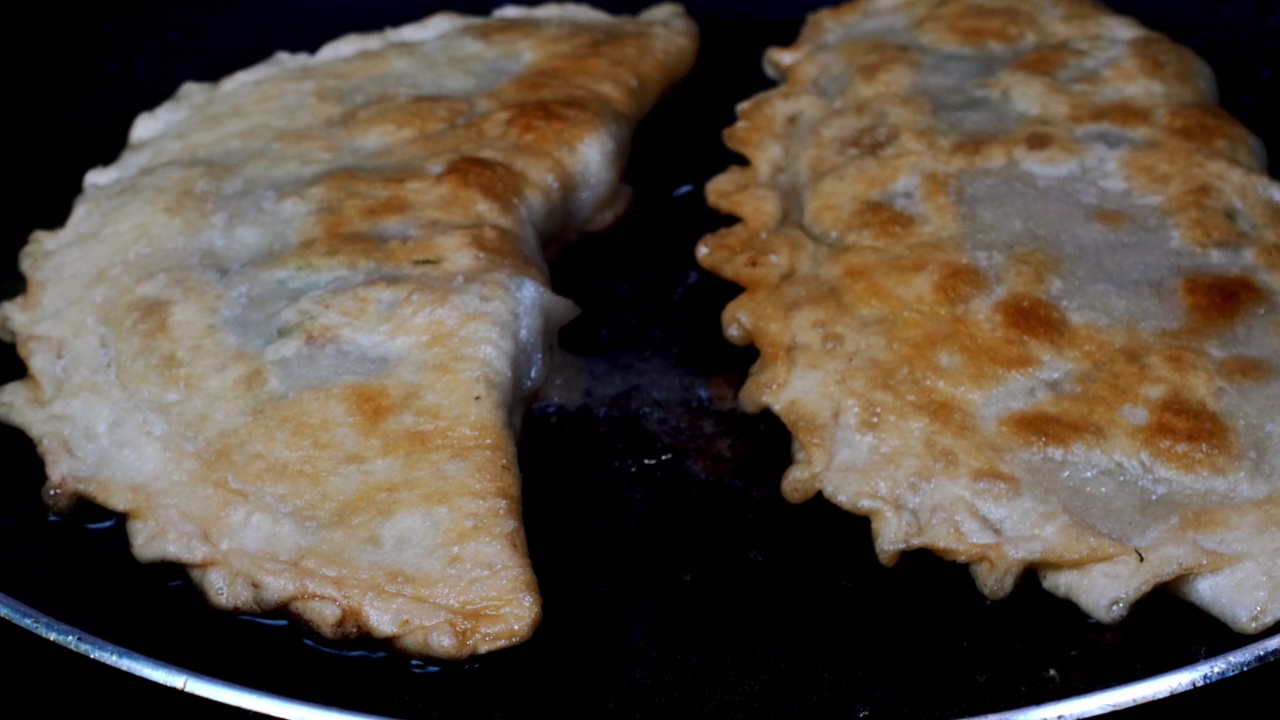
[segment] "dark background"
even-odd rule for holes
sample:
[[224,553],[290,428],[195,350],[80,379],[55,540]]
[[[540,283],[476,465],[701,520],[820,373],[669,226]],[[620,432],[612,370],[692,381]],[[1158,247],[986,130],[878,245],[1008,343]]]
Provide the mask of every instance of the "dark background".
[[[11,428],[0,428],[6,468],[0,481],[0,590],[99,636],[186,667],[257,687],[358,710],[430,717],[524,717],[538,712],[644,718],[667,713],[756,717],[954,717],[1042,702],[1148,676],[1225,652],[1248,642],[1173,597],[1156,592],[1117,627],[1100,626],[1026,580],[1008,600],[994,604],[979,596],[963,568],[917,553],[888,570],[874,561],[866,522],[818,501],[790,507],[778,497],[777,480],[788,461],[787,434],[773,418],[742,416],[715,403],[717,390],[739,384],[752,355],[721,341],[717,313],[735,289],[696,270],[690,249],[698,236],[726,222],[706,209],[695,189],[734,159],[718,142],[736,101],[770,85],[758,68],[763,47],[792,41],[804,12],[820,3],[687,2],[704,27],[704,51],[695,72],[639,131],[630,177],[637,190],[635,207],[617,228],[571,247],[552,267],[555,288],[585,309],[561,336],[566,350],[630,372],[634,378],[577,410],[545,405],[530,412],[522,445],[529,541],[547,606],[543,625],[530,643],[462,665],[431,665],[386,655],[377,644],[332,645],[291,626],[267,625],[209,610],[177,568],[132,563],[117,518],[87,506],[68,519],[50,520],[38,502],[43,473],[27,439]],[[85,170],[116,158],[132,116],[161,102],[185,79],[212,80],[282,49],[310,50],[338,34],[415,20],[440,4],[401,2],[183,2],[118,2],[72,9],[55,3],[33,4],[4,49],[15,90],[9,105],[9,202],[3,220],[0,292],[10,296],[21,287],[11,259],[33,229],[63,223]],[[1275,73],[1280,30],[1277,2],[1111,2],[1197,51],[1217,70],[1223,105],[1280,155]],[[1,622],[0,643],[16,668],[0,674],[11,702],[31,696],[50,710],[87,713],[122,707],[214,717],[248,716],[102,666]],[[1274,664],[1181,696],[1115,714],[1127,720],[1246,707],[1280,677]],[[23,374],[11,348],[3,346],[0,382]],[[613,3],[607,9],[634,11],[644,3]]]

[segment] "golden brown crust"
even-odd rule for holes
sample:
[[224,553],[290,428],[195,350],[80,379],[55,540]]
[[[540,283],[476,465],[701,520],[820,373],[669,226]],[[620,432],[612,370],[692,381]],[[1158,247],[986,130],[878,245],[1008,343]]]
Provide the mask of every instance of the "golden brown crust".
[[[992,597],[1006,593],[1024,568],[1037,569],[1046,585],[1102,620],[1117,621],[1149,587],[1179,578],[1174,587],[1243,632],[1259,631],[1280,619],[1279,527],[1263,522],[1280,492],[1280,388],[1272,368],[1280,355],[1276,263],[1280,239],[1280,187],[1257,171],[1265,161],[1255,139],[1211,103],[1213,82],[1202,62],[1182,47],[1094,4],[1053,0],[864,0],[813,14],[795,45],[768,51],[765,64],[782,85],[743,103],[725,142],[749,160],[707,184],[710,204],[742,221],[701,241],[698,261],[746,289],[723,313],[727,338],[757,346],[762,354],[740,396],[745,410],[772,409],[794,434],[794,464],[782,481],[785,497],[799,501],[819,492],[846,509],[871,516],[882,560],[919,546],[971,564],[978,585]],[[1221,511],[1260,531],[1252,546],[1231,541],[1196,518]],[[1229,575],[1250,577],[1237,592],[1207,592]]]
[[573,235],[613,219],[626,192],[618,184],[632,126],[693,61],[697,31],[678,6],[660,5],[634,18],[614,17],[576,4],[502,9],[489,19],[445,13],[381,33],[343,37],[311,56],[282,55],[211,85],[188,84],[169,102],[137,119],[124,155],[110,166],[92,171],[64,229],[34,235],[20,258],[29,289],[0,312],[31,375],[0,390],[0,414],[33,435],[49,470],[46,499],[60,509],[81,495],[127,515],[131,546],[140,560],[182,562],[213,604],[242,612],[285,608],[328,636],[363,634],[389,639],[406,652],[455,659],[521,642],[539,621],[540,599],[524,545],[514,438],[524,397],[542,380],[552,334],[573,308],[548,290],[541,242]]

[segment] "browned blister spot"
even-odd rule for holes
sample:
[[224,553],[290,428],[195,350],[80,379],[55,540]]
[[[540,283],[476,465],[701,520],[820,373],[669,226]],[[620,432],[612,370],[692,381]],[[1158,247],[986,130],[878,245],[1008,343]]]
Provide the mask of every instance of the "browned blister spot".
[[[846,307],[864,309],[872,307],[892,315],[901,315],[905,304],[924,283],[932,283],[931,262],[919,252],[907,252],[885,251],[880,247],[872,245],[857,245],[832,256],[826,265],[839,276],[837,290]],[[900,325],[903,337],[910,333],[915,323]],[[832,306],[829,316],[837,316],[843,311]],[[806,294],[819,292],[811,283]],[[901,323],[908,323],[908,319],[901,317]]]
[[1194,246],[1207,247],[1226,247],[1243,245],[1249,240],[1249,234],[1243,226],[1244,217],[1233,201],[1214,185],[1201,183],[1187,188],[1171,196],[1165,203],[1166,209],[1176,218],[1186,240]]
[[1216,327],[1229,325],[1238,321],[1249,310],[1262,305],[1267,297],[1265,291],[1248,275],[1238,274],[1229,276],[1203,275],[1185,277],[1181,282],[1181,297],[1189,321],[1194,325]]
[[996,304],[995,310],[1004,326],[1026,339],[1045,341],[1052,341],[1063,337],[1070,328],[1070,322],[1062,312],[1049,301],[1037,296],[1025,293],[1014,293],[1004,298]]
[[490,201],[508,210],[514,210],[517,198],[523,196],[525,181],[522,175],[505,164],[477,157],[461,157],[450,162],[438,176],[439,180],[464,191],[469,190],[478,192]]
[[299,245],[320,256],[341,255],[370,251],[352,247],[362,242],[384,239],[377,234],[379,230],[404,219],[412,207],[406,197],[420,181],[408,175],[396,174],[371,175],[351,170],[342,170],[328,175],[317,181],[313,187],[322,197],[319,219],[321,224],[318,236],[311,238]]
[[[967,408],[956,402],[937,394],[924,397],[917,405],[922,414],[929,419],[933,427],[944,428],[946,436],[961,436],[965,433],[975,431],[973,414]],[[957,457],[951,452],[950,456],[953,460]]]
[[596,130],[601,121],[601,114],[584,103],[565,100],[524,103],[509,111],[504,117],[503,136],[541,148],[574,148],[582,137]]
[[1041,131],[1034,131],[1027,134],[1023,139],[1023,143],[1025,147],[1031,150],[1043,150],[1048,148],[1055,144],[1055,139],[1052,134]]
[[878,239],[893,240],[903,240],[908,238],[916,223],[913,217],[885,203],[875,201],[859,203],[848,215],[848,226],[852,230],[867,234]]
[[140,334],[147,337],[157,338],[169,334],[169,320],[173,305],[172,301],[163,298],[143,297],[131,303],[129,307],[128,324]]
[[358,219],[366,222],[373,223],[402,216],[409,210],[409,202],[401,195],[391,195],[384,197],[371,199],[370,201],[355,206],[353,215],[358,215]]
[[961,157],[972,158],[980,157],[992,149],[1000,146],[1000,141],[993,137],[983,134],[966,135],[950,139],[949,151]]
[[1090,108],[1084,120],[1087,122],[1107,124],[1129,129],[1133,129],[1145,127],[1151,125],[1151,110],[1128,103],[1112,103]]
[[1266,360],[1262,358],[1247,356],[1232,356],[1219,360],[1218,369],[1224,379],[1230,382],[1264,382],[1272,378],[1273,370],[1271,364]]
[[949,305],[957,306],[968,302],[982,293],[987,288],[987,279],[980,269],[966,262],[942,262],[939,266],[934,283],[934,291]]
[[1034,50],[1026,54],[1010,65],[1010,69],[1040,75],[1053,75],[1077,57],[1077,53],[1065,48],[1046,48]]
[[1000,424],[1003,429],[1010,433],[1023,444],[1043,448],[1065,449],[1074,446],[1100,444],[1106,437],[1104,429],[1099,425],[1089,420],[1047,410],[1025,410],[1012,413],[1001,420]]
[[475,257],[465,251],[476,251],[492,261],[506,263],[524,273],[540,273],[524,256],[515,235],[520,225],[520,198],[526,196],[524,175],[504,164],[479,157],[463,157],[452,160],[435,176],[416,176],[392,173],[334,172],[298,192],[318,194],[314,227],[297,246],[274,260],[282,265],[302,258],[311,263],[319,259],[420,267],[437,264],[445,259],[464,263]]
[[397,408],[397,403],[385,387],[369,384],[354,384],[345,389],[346,401],[356,421],[356,427],[363,433],[375,433],[381,430]]
[[1025,10],[1012,7],[980,7],[957,4],[940,11],[944,17],[945,29],[950,38],[962,45],[975,46],[1004,46],[1019,43],[1036,29],[1035,18]]
[[1188,470],[1203,469],[1220,456],[1228,454],[1232,448],[1231,429],[1214,410],[1199,400],[1178,396],[1173,396],[1158,400],[1150,410],[1150,420],[1136,430],[1143,447],[1159,459],[1179,469]]
[[1251,166],[1255,164],[1249,145],[1250,135],[1236,120],[1219,107],[1207,103],[1174,108],[1169,111],[1165,119],[1166,127],[1177,137],[1201,148],[1209,149],[1232,160]]
[[562,97],[567,78],[572,78],[579,85],[590,90],[593,95],[606,99],[612,108],[631,116],[642,114],[649,101],[634,91],[637,86],[661,86],[664,69],[662,62],[654,62],[653,45],[637,37],[620,35],[581,44],[579,53],[559,64],[555,85],[556,97]]
[[[1037,367],[1042,361],[1040,356],[1027,342],[1006,340],[1002,342],[990,340],[976,343],[966,348],[967,363],[975,370],[965,380],[981,387],[993,384],[1002,374],[1022,372]],[[951,329],[951,332],[983,332],[977,328],[960,327]],[[943,342],[950,339],[945,337],[938,337],[937,342]]]
[[1093,219],[1099,224],[1109,228],[1122,228],[1132,223],[1132,218],[1126,213],[1120,210],[1108,209],[1098,209],[1093,214]]

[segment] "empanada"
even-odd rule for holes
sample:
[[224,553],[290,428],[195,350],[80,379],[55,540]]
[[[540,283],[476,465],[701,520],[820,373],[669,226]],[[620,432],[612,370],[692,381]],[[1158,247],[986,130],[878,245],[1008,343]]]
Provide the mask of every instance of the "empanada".
[[1037,570],[1044,586],[1106,622],[1118,621],[1147,590],[1163,583],[1242,632],[1261,632],[1280,617],[1280,185],[1267,176],[1259,142],[1215,105],[1212,73],[1192,52],[1094,3],[1075,0],[865,0],[811,15],[796,45],[769,51],[765,66],[782,84],[743,103],[726,142],[750,161],[711,180],[706,193],[712,205],[742,221],[703,240],[697,250],[700,264],[747,289],[723,312],[725,335],[762,353],[739,399],[744,409],[772,409],[793,432],[793,465],[783,479],[783,494],[797,502],[820,493],[845,509],[871,517],[877,551],[885,564],[916,547],[968,564],[981,590],[993,598],[1006,595],[1026,568]]
[[607,225],[626,203],[620,178],[633,124],[693,64],[697,28],[677,5],[659,5],[631,19],[575,5],[498,9],[489,19],[445,12],[386,32],[345,36],[311,54],[283,54],[212,84],[185,84],[171,100],[135,120],[127,148],[114,164],[91,171],[64,229],[34,234],[20,259],[28,290],[2,307],[2,324],[29,367],[30,376],[0,389],[0,415],[34,437],[48,469],[47,501],[57,509],[82,496],[127,515],[132,550],[141,560],[182,562],[215,606],[243,611],[290,610],[326,636],[364,634],[389,639],[409,653],[456,659],[525,640],[540,617],[540,600],[525,549],[514,438],[525,398],[543,378],[551,337],[574,309],[549,291],[541,243]]

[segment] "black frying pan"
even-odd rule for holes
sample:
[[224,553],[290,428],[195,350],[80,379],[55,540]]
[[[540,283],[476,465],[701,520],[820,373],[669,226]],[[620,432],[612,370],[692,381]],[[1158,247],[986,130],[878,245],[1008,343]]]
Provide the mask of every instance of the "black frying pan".
[[[637,192],[634,207],[618,227],[570,247],[552,265],[553,285],[585,310],[560,336],[564,348],[612,371],[616,380],[583,408],[536,405],[527,417],[521,452],[529,543],[545,600],[545,620],[530,643],[461,664],[434,664],[397,657],[377,643],[331,643],[277,617],[247,619],[209,609],[177,567],[139,565],[129,556],[120,519],[85,504],[68,518],[50,519],[38,500],[44,471],[28,440],[15,429],[0,428],[7,469],[0,487],[0,592],[101,639],[193,672],[332,707],[393,716],[499,718],[533,715],[944,718],[1007,710],[1105,689],[1180,668],[1254,643],[1170,595],[1153,593],[1118,627],[1095,623],[1027,578],[1007,601],[987,602],[962,567],[916,552],[888,570],[874,560],[867,522],[819,500],[793,507],[780,498],[777,481],[788,463],[789,435],[772,416],[743,416],[720,401],[740,383],[754,355],[721,340],[717,313],[737,289],[698,270],[691,257],[698,236],[727,222],[704,207],[700,185],[735,159],[719,145],[719,131],[733,121],[733,103],[770,85],[758,68],[763,47],[792,41],[804,13],[819,2],[689,2],[704,31],[704,50],[695,73],[640,127],[629,177]],[[134,2],[70,9],[54,3],[29,6],[36,19],[11,27],[10,155],[11,179],[4,231],[3,292],[19,291],[13,259],[31,229],[62,224],[86,168],[115,159],[133,115],[164,100],[183,79],[214,79],[281,49],[308,50],[341,33],[407,22],[444,5],[406,2]],[[1197,51],[1217,70],[1223,105],[1279,153],[1276,69],[1280,11],[1274,2],[1112,2]],[[51,709],[94,711],[126,702],[133,709],[237,717],[244,713],[165,689],[75,655],[5,622],[0,624],[1,645],[19,667],[0,676],[11,701],[32,694]],[[1199,691],[1120,714],[1129,719],[1216,710],[1262,696],[1278,662]],[[9,346],[3,346],[0,381],[24,372]],[[635,11],[645,3],[606,2],[608,10]],[[454,3],[468,10],[487,11],[494,3]]]

